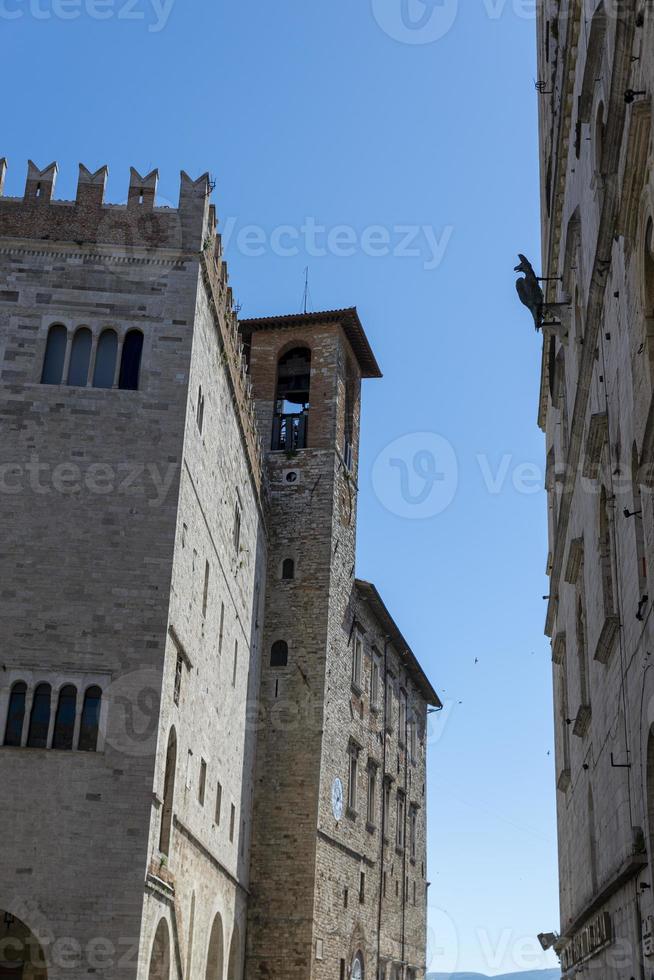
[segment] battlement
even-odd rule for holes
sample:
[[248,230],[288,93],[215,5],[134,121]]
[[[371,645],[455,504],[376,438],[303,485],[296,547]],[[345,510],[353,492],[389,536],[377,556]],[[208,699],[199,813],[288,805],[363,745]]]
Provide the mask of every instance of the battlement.
[[209,203],[212,187],[208,172],[194,180],[181,171],[178,208],[157,207],[156,196],[159,174],[157,169],[143,177],[136,169],[131,168],[126,204],[108,204],[104,201],[109,168],[103,166],[93,173],[80,163],[76,196],[74,201],[55,199],[54,194],[58,170],[56,161],[42,170],[29,160],[23,197],[4,197],[4,188],[7,166],[6,158],[0,158],[0,237],[126,247],[131,253],[143,249],[164,249],[201,251],[208,237],[215,237],[215,211]]

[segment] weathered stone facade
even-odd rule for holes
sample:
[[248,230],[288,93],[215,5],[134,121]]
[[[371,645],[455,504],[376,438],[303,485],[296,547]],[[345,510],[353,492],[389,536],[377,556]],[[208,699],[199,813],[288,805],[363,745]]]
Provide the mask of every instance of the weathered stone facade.
[[654,182],[651,97],[654,85],[654,12],[650,3],[540,1],[538,11],[543,248],[546,301],[546,317],[562,324],[544,328],[540,423],[546,434],[550,537],[548,571],[552,579],[546,625],[553,648],[562,937],[557,944],[566,977],[586,970],[605,980],[654,976],[652,850],[654,846],[654,699],[652,598],[654,594],[654,346]]
[[[107,980],[297,978],[424,976],[425,947],[425,738],[427,706],[439,701],[373,587],[354,578],[360,379],[380,374],[354,310],[237,324],[206,176],[194,182],[182,173],[179,209],[156,207],[156,175],[132,173],[126,206],[105,205],[106,168],[93,175],[81,166],[76,202],[53,197],[56,166],[40,171],[30,163],[24,199],[0,197],[0,458],[2,672],[0,676],[0,764],[4,787],[0,842],[0,976],[58,980],[93,975]],[[280,358],[298,346],[311,350],[311,404],[301,446],[271,451]],[[347,789],[351,759],[358,762],[352,807],[334,819],[334,780]],[[385,779],[393,806],[382,815]],[[0,196],[6,167],[0,160]]]

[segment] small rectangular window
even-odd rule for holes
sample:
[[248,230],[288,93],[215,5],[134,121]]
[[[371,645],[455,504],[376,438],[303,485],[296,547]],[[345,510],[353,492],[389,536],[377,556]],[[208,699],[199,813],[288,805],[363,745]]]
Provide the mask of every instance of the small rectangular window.
[[397,849],[404,850],[405,834],[405,801],[404,794],[398,791],[397,802],[397,812],[396,841]]
[[221,654],[222,653],[224,632],[224,628],[225,608],[224,602],[221,602],[220,622],[219,626],[219,630],[218,653]]
[[359,900],[360,904],[365,904],[365,873],[361,871],[360,877]]
[[346,963],[345,959],[341,959],[340,962],[340,980],[346,980]]
[[215,814],[215,824],[219,827],[221,819],[222,795],[222,785],[218,781],[216,793]]
[[376,796],[377,770],[375,764],[369,764],[368,775],[368,788],[367,811],[367,825],[372,828],[376,826]]
[[346,909],[348,908],[349,898],[349,889],[345,886],[343,894],[343,898],[344,908]]
[[386,678],[386,726],[388,733],[392,732],[394,727],[393,722],[394,701],[393,694],[393,687],[394,683],[392,674],[387,673]]
[[204,806],[206,785],[207,765],[205,760],[201,758],[200,771],[200,776],[198,790],[198,800],[200,805]]
[[398,733],[398,740],[401,745],[405,745],[407,732],[406,730],[407,720],[407,696],[405,691],[401,689],[399,699],[399,710]]
[[233,842],[234,838],[235,829],[236,809],[234,804],[231,804],[230,821],[230,829],[229,836],[230,842]]
[[181,693],[181,687],[183,671],[183,658],[178,653],[176,663],[176,668],[174,686],[174,704],[179,705]]
[[379,704],[379,692],[380,664],[378,658],[374,650],[373,651],[373,655],[371,669],[370,700],[371,708],[377,709]]
[[205,570],[203,594],[202,609],[202,614],[203,618],[206,618],[208,603],[208,597],[210,573],[210,565],[208,559],[205,563]]
[[412,860],[415,861],[417,856],[417,822],[418,814],[416,806],[412,806],[410,813],[410,855]]
[[196,414],[196,421],[198,429],[201,435],[203,429],[204,409],[204,396],[201,385],[199,387]]
[[355,630],[353,649],[352,674],[352,684],[360,691],[362,687],[363,663],[363,641],[360,633]]
[[356,814],[357,810],[357,793],[358,771],[358,750],[353,746],[351,746],[349,756],[349,770],[348,793],[348,806],[351,813]]
[[241,509],[240,504],[237,500],[235,506],[234,518],[233,541],[235,551],[238,555],[240,549],[241,529]]

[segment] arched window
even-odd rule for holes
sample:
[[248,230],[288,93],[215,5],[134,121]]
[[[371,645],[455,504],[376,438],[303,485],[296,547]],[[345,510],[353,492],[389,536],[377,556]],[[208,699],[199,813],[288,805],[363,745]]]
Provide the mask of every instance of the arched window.
[[282,579],[287,580],[293,580],[295,577],[295,564],[293,558],[288,558],[283,561],[282,570]]
[[73,338],[68,375],[68,386],[86,386],[88,382],[89,369],[92,345],[92,334],[88,328],[82,327],[77,330]]
[[67,685],[60,690],[55,720],[52,748],[58,750],[72,750],[73,746],[77,699],[77,689],[72,685]]
[[63,373],[67,343],[67,328],[60,324],[55,324],[49,329],[42,371],[41,383],[45,384],[58,385],[62,383]]
[[20,747],[22,742],[22,734],[24,723],[26,700],[27,685],[23,682],[17,682],[12,688],[10,695],[6,725],[5,731],[4,746]]
[[97,751],[102,693],[100,687],[94,686],[87,689],[85,693],[82,711],[78,747],[79,751]]
[[286,667],[288,663],[288,644],[282,640],[274,642],[271,648],[270,666],[273,668],[279,668]]
[[112,388],[114,383],[118,343],[117,333],[109,328],[101,333],[97,346],[93,380],[93,386],[97,388]]
[[351,976],[352,980],[364,980],[364,967],[362,954],[358,953],[354,959],[352,966]]
[[143,346],[143,334],[138,330],[130,330],[125,336],[123,344],[119,381],[119,388],[125,390],[138,390]]
[[31,748],[46,748],[48,736],[51,710],[51,686],[45,683],[37,686],[33,698],[27,744]]
[[157,928],[152,950],[148,975],[148,980],[169,980],[170,974],[170,938],[168,925],[165,919],[161,919]]
[[275,410],[273,421],[272,449],[290,452],[307,447],[311,370],[311,351],[306,348],[294,348],[282,356],[278,362]]
[[222,980],[224,971],[223,932],[223,924],[220,914],[217,914],[214,919],[211,931],[207,957],[207,963],[205,976],[205,980]]
[[159,849],[164,854],[169,855],[174,802],[177,748],[176,730],[172,728],[170,732],[167,749],[164,782],[164,791],[160,832]]

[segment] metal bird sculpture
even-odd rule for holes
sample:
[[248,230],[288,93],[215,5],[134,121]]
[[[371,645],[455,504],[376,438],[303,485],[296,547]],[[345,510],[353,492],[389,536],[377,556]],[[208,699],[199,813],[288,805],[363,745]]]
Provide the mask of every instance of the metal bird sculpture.
[[544,295],[538,279],[531,264],[524,255],[519,254],[520,264],[516,266],[514,271],[524,273],[524,277],[517,280],[516,287],[520,301],[531,311],[537,331],[542,327],[544,307]]

